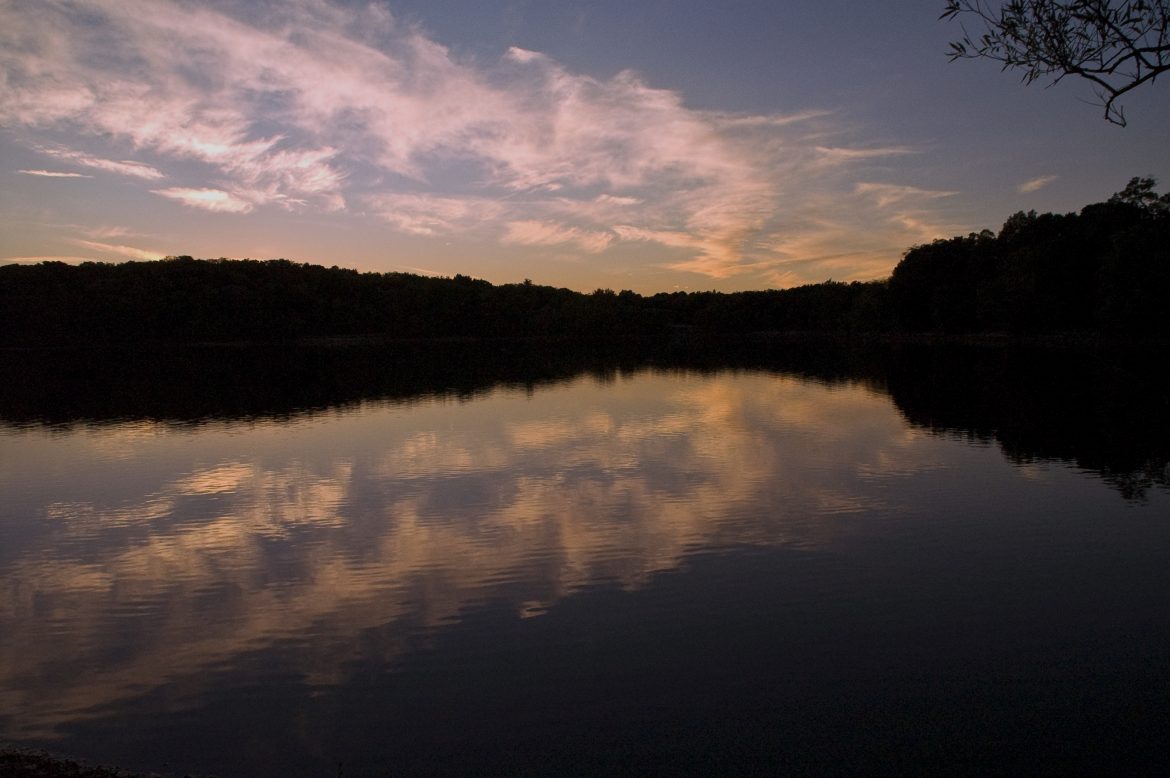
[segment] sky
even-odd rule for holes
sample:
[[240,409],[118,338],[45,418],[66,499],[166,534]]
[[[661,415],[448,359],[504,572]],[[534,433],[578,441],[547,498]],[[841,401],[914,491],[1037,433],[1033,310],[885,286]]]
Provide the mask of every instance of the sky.
[[496,283],[533,282],[577,289],[631,289],[640,292],[782,288],[808,283],[885,278],[910,246],[999,225],[1016,210],[1069,212],[1118,192],[1132,176],[1153,175],[1170,189],[1170,84],[1156,83],[1125,98],[1129,127],[1108,124],[1087,83],[1026,86],[990,61],[947,62],[947,43],[962,34],[957,22],[939,21],[943,0],[861,3],[850,0],[375,0],[0,0],[0,262],[143,260],[173,255],[267,259],[449,276],[461,273]]

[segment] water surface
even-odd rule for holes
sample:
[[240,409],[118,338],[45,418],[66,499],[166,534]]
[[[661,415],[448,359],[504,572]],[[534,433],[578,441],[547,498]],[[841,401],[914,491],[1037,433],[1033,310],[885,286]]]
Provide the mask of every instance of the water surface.
[[[758,367],[722,370],[645,367],[562,374],[533,383],[485,381],[473,389],[369,393],[262,414],[115,414],[44,420],[13,413],[0,432],[0,738],[131,768],[240,775],[367,775],[434,772],[717,772],[796,768],[874,771],[1159,765],[1170,710],[1170,501],[1162,461],[1144,440],[1114,441],[1111,459],[1093,435],[1039,435],[1076,450],[1049,456],[998,413],[944,410],[948,393],[899,390],[898,373],[827,377]],[[1143,455],[1121,468],[1117,452]]]

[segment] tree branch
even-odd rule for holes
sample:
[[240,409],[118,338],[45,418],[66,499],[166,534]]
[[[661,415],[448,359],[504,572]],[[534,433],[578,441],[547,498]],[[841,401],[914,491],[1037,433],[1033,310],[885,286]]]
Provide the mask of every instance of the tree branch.
[[[1001,63],[1003,69],[1022,69],[1025,84],[1054,75],[1053,85],[1071,74],[1092,83],[1108,121],[1125,127],[1124,109],[1116,102],[1118,98],[1170,69],[1170,0],[1009,0],[994,10],[985,0],[947,0],[940,19],[960,21],[963,36],[950,44],[949,59],[987,59]],[[972,36],[962,21],[967,18],[977,19],[985,31]]]

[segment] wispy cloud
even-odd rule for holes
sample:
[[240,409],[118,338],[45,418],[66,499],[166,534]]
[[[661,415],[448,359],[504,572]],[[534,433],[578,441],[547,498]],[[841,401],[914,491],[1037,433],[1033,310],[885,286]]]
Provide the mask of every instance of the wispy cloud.
[[119,257],[141,260],[156,260],[164,257],[167,252],[140,249],[135,247],[81,239],[70,239],[70,243],[107,255],[115,255]]
[[214,212],[243,214],[253,210],[253,204],[226,191],[217,189],[198,189],[173,187],[168,189],[156,190],[150,190],[155,194],[177,201],[187,206]]
[[74,172],[65,172],[40,169],[23,169],[18,171],[21,174],[32,176],[54,178],[92,178],[92,176]]
[[[910,236],[886,211],[911,202],[919,215],[948,193],[864,183],[868,171],[916,149],[894,143],[855,144],[832,111],[760,115],[695,110],[675,91],[653,87],[631,70],[603,79],[572,72],[544,53],[512,47],[495,62],[471,64],[378,6],[345,7],[320,0],[290,0],[284,3],[195,5],[167,0],[45,0],[34,14],[21,4],[0,4],[0,124],[75,137],[78,149],[107,144],[110,159],[55,145],[36,149],[59,161],[150,181],[170,176],[186,185],[150,190],[193,208],[240,215],[264,208],[377,214],[391,230],[443,239],[462,233],[535,252],[542,250],[598,255],[624,243],[636,244],[648,263],[714,278],[762,278],[791,257],[775,250],[774,234],[784,233],[795,247],[807,202],[849,198],[859,206],[854,221],[841,220],[836,253],[876,230],[893,246]],[[883,253],[887,267],[897,260],[897,250]],[[142,155],[154,165],[123,158]]]
[[915,153],[913,148],[905,146],[875,147],[864,148],[818,146],[814,148],[822,165],[839,165],[853,162],[907,155]]
[[954,196],[959,193],[952,191],[930,190],[909,186],[862,182],[855,185],[854,192],[860,195],[872,197],[880,209],[907,201],[922,201]]
[[508,211],[508,206],[501,201],[479,197],[447,197],[425,194],[386,194],[368,197],[367,203],[377,215],[403,232],[416,235],[433,236],[466,231],[498,219]]
[[103,225],[85,228],[86,237],[108,240],[114,238],[139,237],[144,237],[141,233],[126,227],[118,225]]
[[1022,183],[1017,188],[1018,193],[1030,193],[1035,192],[1045,187],[1059,178],[1057,175],[1046,175],[1037,177]]
[[551,246],[565,244],[574,244],[587,253],[597,253],[606,249],[615,240],[615,234],[608,232],[584,230],[559,224],[533,220],[510,222],[506,224],[506,231],[502,239],[505,244],[536,246]]
[[146,164],[130,160],[113,160],[97,157],[77,151],[64,148],[36,147],[37,151],[52,158],[86,167],[116,174],[149,180],[156,180],[165,178],[165,174],[156,168]]

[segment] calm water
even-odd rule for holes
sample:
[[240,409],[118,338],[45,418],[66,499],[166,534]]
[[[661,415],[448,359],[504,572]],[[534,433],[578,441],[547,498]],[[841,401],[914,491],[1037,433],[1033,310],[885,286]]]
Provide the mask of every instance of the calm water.
[[22,406],[0,428],[0,739],[130,768],[240,776],[493,772],[738,772],[795,768],[880,772],[1163,765],[1170,720],[1170,515],[1165,430],[1132,432],[1089,408],[1053,420],[1034,410],[1036,386],[1006,388],[1007,405],[961,377],[949,383],[918,366],[910,374],[818,375],[786,369],[696,370],[645,368],[561,375],[532,382],[486,380],[472,390],[375,392],[264,413],[80,413],[68,420],[42,418]]

